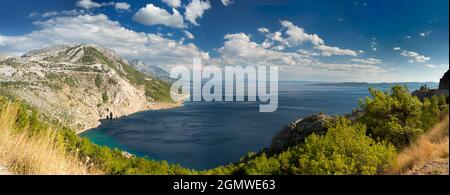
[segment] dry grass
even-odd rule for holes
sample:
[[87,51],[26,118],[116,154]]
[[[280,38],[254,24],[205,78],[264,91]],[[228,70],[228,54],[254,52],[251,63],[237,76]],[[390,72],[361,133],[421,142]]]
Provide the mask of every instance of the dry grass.
[[399,155],[396,164],[387,172],[390,174],[407,174],[412,171],[421,167],[426,163],[430,161],[449,158],[449,116],[447,115],[443,117],[441,122],[437,124],[431,129],[417,140],[418,141],[402,151]]
[[15,122],[17,118],[18,106],[10,103],[1,108],[0,117],[0,163],[8,168],[9,172],[14,174],[25,175],[78,175],[93,174],[85,165],[78,160],[76,155],[66,153],[62,144],[58,144],[55,131],[49,130],[30,136],[26,129],[19,132],[13,130]]

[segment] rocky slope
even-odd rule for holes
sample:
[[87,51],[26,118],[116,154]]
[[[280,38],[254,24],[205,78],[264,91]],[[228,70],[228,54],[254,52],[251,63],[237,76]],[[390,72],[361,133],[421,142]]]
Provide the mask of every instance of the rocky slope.
[[440,80],[439,89],[440,90],[449,90],[449,72],[448,70]]
[[114,51],[94,45],[75,45],[71,46],[56,46],[30,52],[19,58],[5,57],[0,57],[0,94],[18,98],[37,108],[44,114],[52,119],[76,129],[79,132],[98,126],[101,119],[113,118],[131,114],[142,110],[168,108],[180,105],[171,101],[169,91],[170,87],[169,83],[139,72],[133,68],[131,64],[117,55]]
[[434,96],[449,96],[449,91],[448,86],[449,84],[448,71],[447,71],[440,80],[439,87],[439,89],[422,89],[414,91],[412,94],[413,95],[417,97],[421,100],[425,99],[426,98],[431,98]]
[[309,116],[303,119],[298,120],[289,124],[278,132],[273,136],[270,151],[281,151],[288,148],[288,147],[296,145],[304,142],[306,137],[313,134],[321,134],[326,133],[326,122],[332,120],[333,118],[324,114],[315,115]]

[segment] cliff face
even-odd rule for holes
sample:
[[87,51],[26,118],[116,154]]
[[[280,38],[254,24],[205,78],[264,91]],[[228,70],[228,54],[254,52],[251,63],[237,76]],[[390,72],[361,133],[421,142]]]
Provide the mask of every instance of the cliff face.
[[439,86],[439,90],[449,90],[449,71],[447,71],[441,79],[440,82]]
[[6,95],[18,98],[37,108],[48,117],[71,127],[80,132],[98,126],[101,119],[113,118],[131,114],[143,110],[165,108],[176,106],[176,104],[170,102],[169,84],[160,80],[138,72],[125,60],[116,55],[114,51],[96,46],[88,45],[79,45],[75,46],[59,46],[31,52],[19,58],[5,58],[0,61],[0,95]]

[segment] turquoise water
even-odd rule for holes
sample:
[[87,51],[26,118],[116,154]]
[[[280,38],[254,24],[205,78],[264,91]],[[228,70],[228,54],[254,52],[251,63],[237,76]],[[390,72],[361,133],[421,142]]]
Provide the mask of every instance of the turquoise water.
[[[270,145],[272,136],[279,130],[290,122],[309,115],[324,112],[331,115],[337,115],[349,113],[357,106],[358,99],[368,96],[368,87],[373,87],[384,90],[388,89],[392,84],[378,84],[374,85],[362,84],[323,84],[300,82],[280,82],[279,87],[279,102],[278,111],[271,113],[259,113],[259,102],[186,102],[185,106],[179,108],[166,110],[141,112],[115,120],[102,121],[102,125],[95,129],[86,132],[81,135],[88,138],[96,144],[119,148],[140,156],[147,156],[152,159],[159,160],[166,160],[171,163],[178,163],[183,166],[198,169],[208,169],[234,162],[249,152],[256,152]],[[405,85],[411,90],[418,89],[423,83],[409,83]],[[432,83],[428,86],[435,87],[436,83]]]

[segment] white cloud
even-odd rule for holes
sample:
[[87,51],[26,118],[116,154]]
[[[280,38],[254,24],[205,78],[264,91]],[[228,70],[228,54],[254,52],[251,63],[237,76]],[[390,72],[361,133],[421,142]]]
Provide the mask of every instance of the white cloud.
[[378,59],[370,58],[366,58],[368,59],[352,59],[350,60],[357,63],[368,64],[374,65],[376,64],[380,64],[382,61]]
[[305,57],[320,56],[320,54],[314,51],[301,49],[297,51],[299,52],[297,53],[299,53],[305,56]]
[[301,45],[306,42],[311,43],[314,47],[314,49],[319,50],[323,56],[344,55],[357,56],[357,52],[347,49],[341,49],[338,47],[334,47],[325,45],[323,39],[316,34],[310,34],[306,33],[304,29],[300,27],[293,24],[292,22],[285,20],[281,22],[282,27],[286,29],[285,34],[288,36],[285,38],[282,37],[282,32],[278,31],[274,33],[267,32],[266,29],[263,28],[259,30],[265,32],[266,37],[274,41],[279,42],[282,46],[293,47]]
[[373,51],[377,51],[377,45],[378,45],[376,41],[376,38],[372,38],[372,40],[370,44],[370,46],[372,50]]
[[425,66],[429,68],[446,68],[447,66],[447,69],[449,65],[447,64],[426,64]]
[[258,32],[259,32],[263,34],[265,34],[270,33],[269,29],[265,28],[258,28]]
[[304,29],[295,25],[292,22],[284,20],[286,21],[281,21],[282,26],[286,28],[287,28],[286,34],[289,36],[285,40],[291,45],[289,46],[294,46],[303,44],[305,42],[309,42],[313,44],[314,45],[323,45],[324,41],[316,34],[307,34],[304,30]]
[[402,49],[399,47],[394,47],[393,49],[394,51],[398,51]]
[[426,64],[425,66],[429,68],[437,68],[437,66],[432,64]]
[[183,17],[175,8],[172,9],[173,13],[174,14],[171,14],[164,9],[157,7],[152,4],[147,4],[146,7],[141,8],[133,17],[133,20],[145,25],[155,25],[159,24],[164,25],[170,27],[180,28],[184,28],[185,27]]
[[181,6],[181,0],[162,0],[162,2],[166,3],[168,5],[173,8],[177,8]]
[[323,56],[341,55],[357,56],[357,53],[354,51],[347,49],[341,49],[337,47],[332,47],[324,45],[319,45],[315,47],[315,49],[319,50]]
[[423,32],[419,34],[422,38],[423,37],[430,36],[432,32],[433,31],[426,31],[428,32]]
[[186,31],[183,31],[183,32],[187,38],[192,39],[194,39],[195,38],[193,34],[188,31],[184,30]]
[[195,25],[197,26],[200,25],[196,22],[197,18],[201,18],[203,15],[205,10],[207,10],[211,8],[211,5],[209,1],[195,0],[194,0],[186,6],[185,18],[190,22]]
[[221,0],[221,1],[224,6],[228,6],[232,4],[233,2],[230,0]]
[[[348,77],[355,73],[360,73],[360,75],[384,72],[383,68],[370,64],[356,64],[351,63],[345,64],[338,64],[334,63],[330,64],[321,62],[314,58],[315,57],[321,55],[314,51],[301,49],[296,52],[280,51],[264,46],[265,43],[259,44],[252,41],[249,35],[242,33],[238,33],[236,34],[229,34],[224,37],[226,41],[225,41],[224,46],[219,49],[220,57],[212,60],[214,64],[233,65],[253,65],[276,66],[280,66],[280,69],[302,69],[298,74],[301,75],[310,74],[314,71],[314,74],[322,75],[330,73],[338,73],[344,75],[342,78]],[[288,71],[288,75],[293,73]],[[299,75],[297,79],[301,78]]]
[[323,70],[334,71],[338,72],[357,73],[377,73],[386,72],[386,70],[378,66],[371,65],[357,64],[343,64],[325,63],[318,63],[317,67],[319,67]]
[[76,6],[79,7],[86,9],[98,8],[103,6],[102,4],[95,2],[91,0],[80,0],[76,2]]
[[412,37],[408,35],[409,36],[404,37],[407,39],[411,39]]
[[359,50],[357,51],[361,54],[362,54],[366,53],[362,50]]
[[219,49],[220,57],[214,60],[216,63],[226,65],[259,65],[272,66],[276,65],[281,66],[302,66],[312,62],[311,60],[303,57],[304,56],[297,53],[292,53],[279,51],[268,49],[261,44],[256,43],[251,41],[249,35],[242,33],[238,33],[236,34],[229,34],[224,37],[226,41],[225,40],[224,46]]
[[407,57],[412,58],[409,61],[410,63],[415,62],[420,63],[424,63],[432,59],[429,57],[427,57],[423,55],[421,55],[416,52],[409,51],[403,50],[401,53],[401,55]]
[[114,6],[116,10],[128,10],[126,11],[130,10],[131,6],[131,5],[125,2],[116,2]]
[[149,64],[168,68],[177,65],[181,65],[192,64],[192,57],[201,57],[205,59],[209,58],[208,53],[203,52],[197,48],[194,44],[184,44],[178,41],[168,39],[156,34],[135,32],[122,26],[117,22],[109,20],[106,15],[101,14],[97,15],[84,15],[73,17],[57,17],[44,21],[35,23],[39,29],[28,34],[17,36],[0,36],[0,53],[5,53],[11,55],[21,55],[31,50],[38,49],[54,45],[80,43],[96,44],[102,46],[112,49],[122,56],[128,59],[140,59]]

